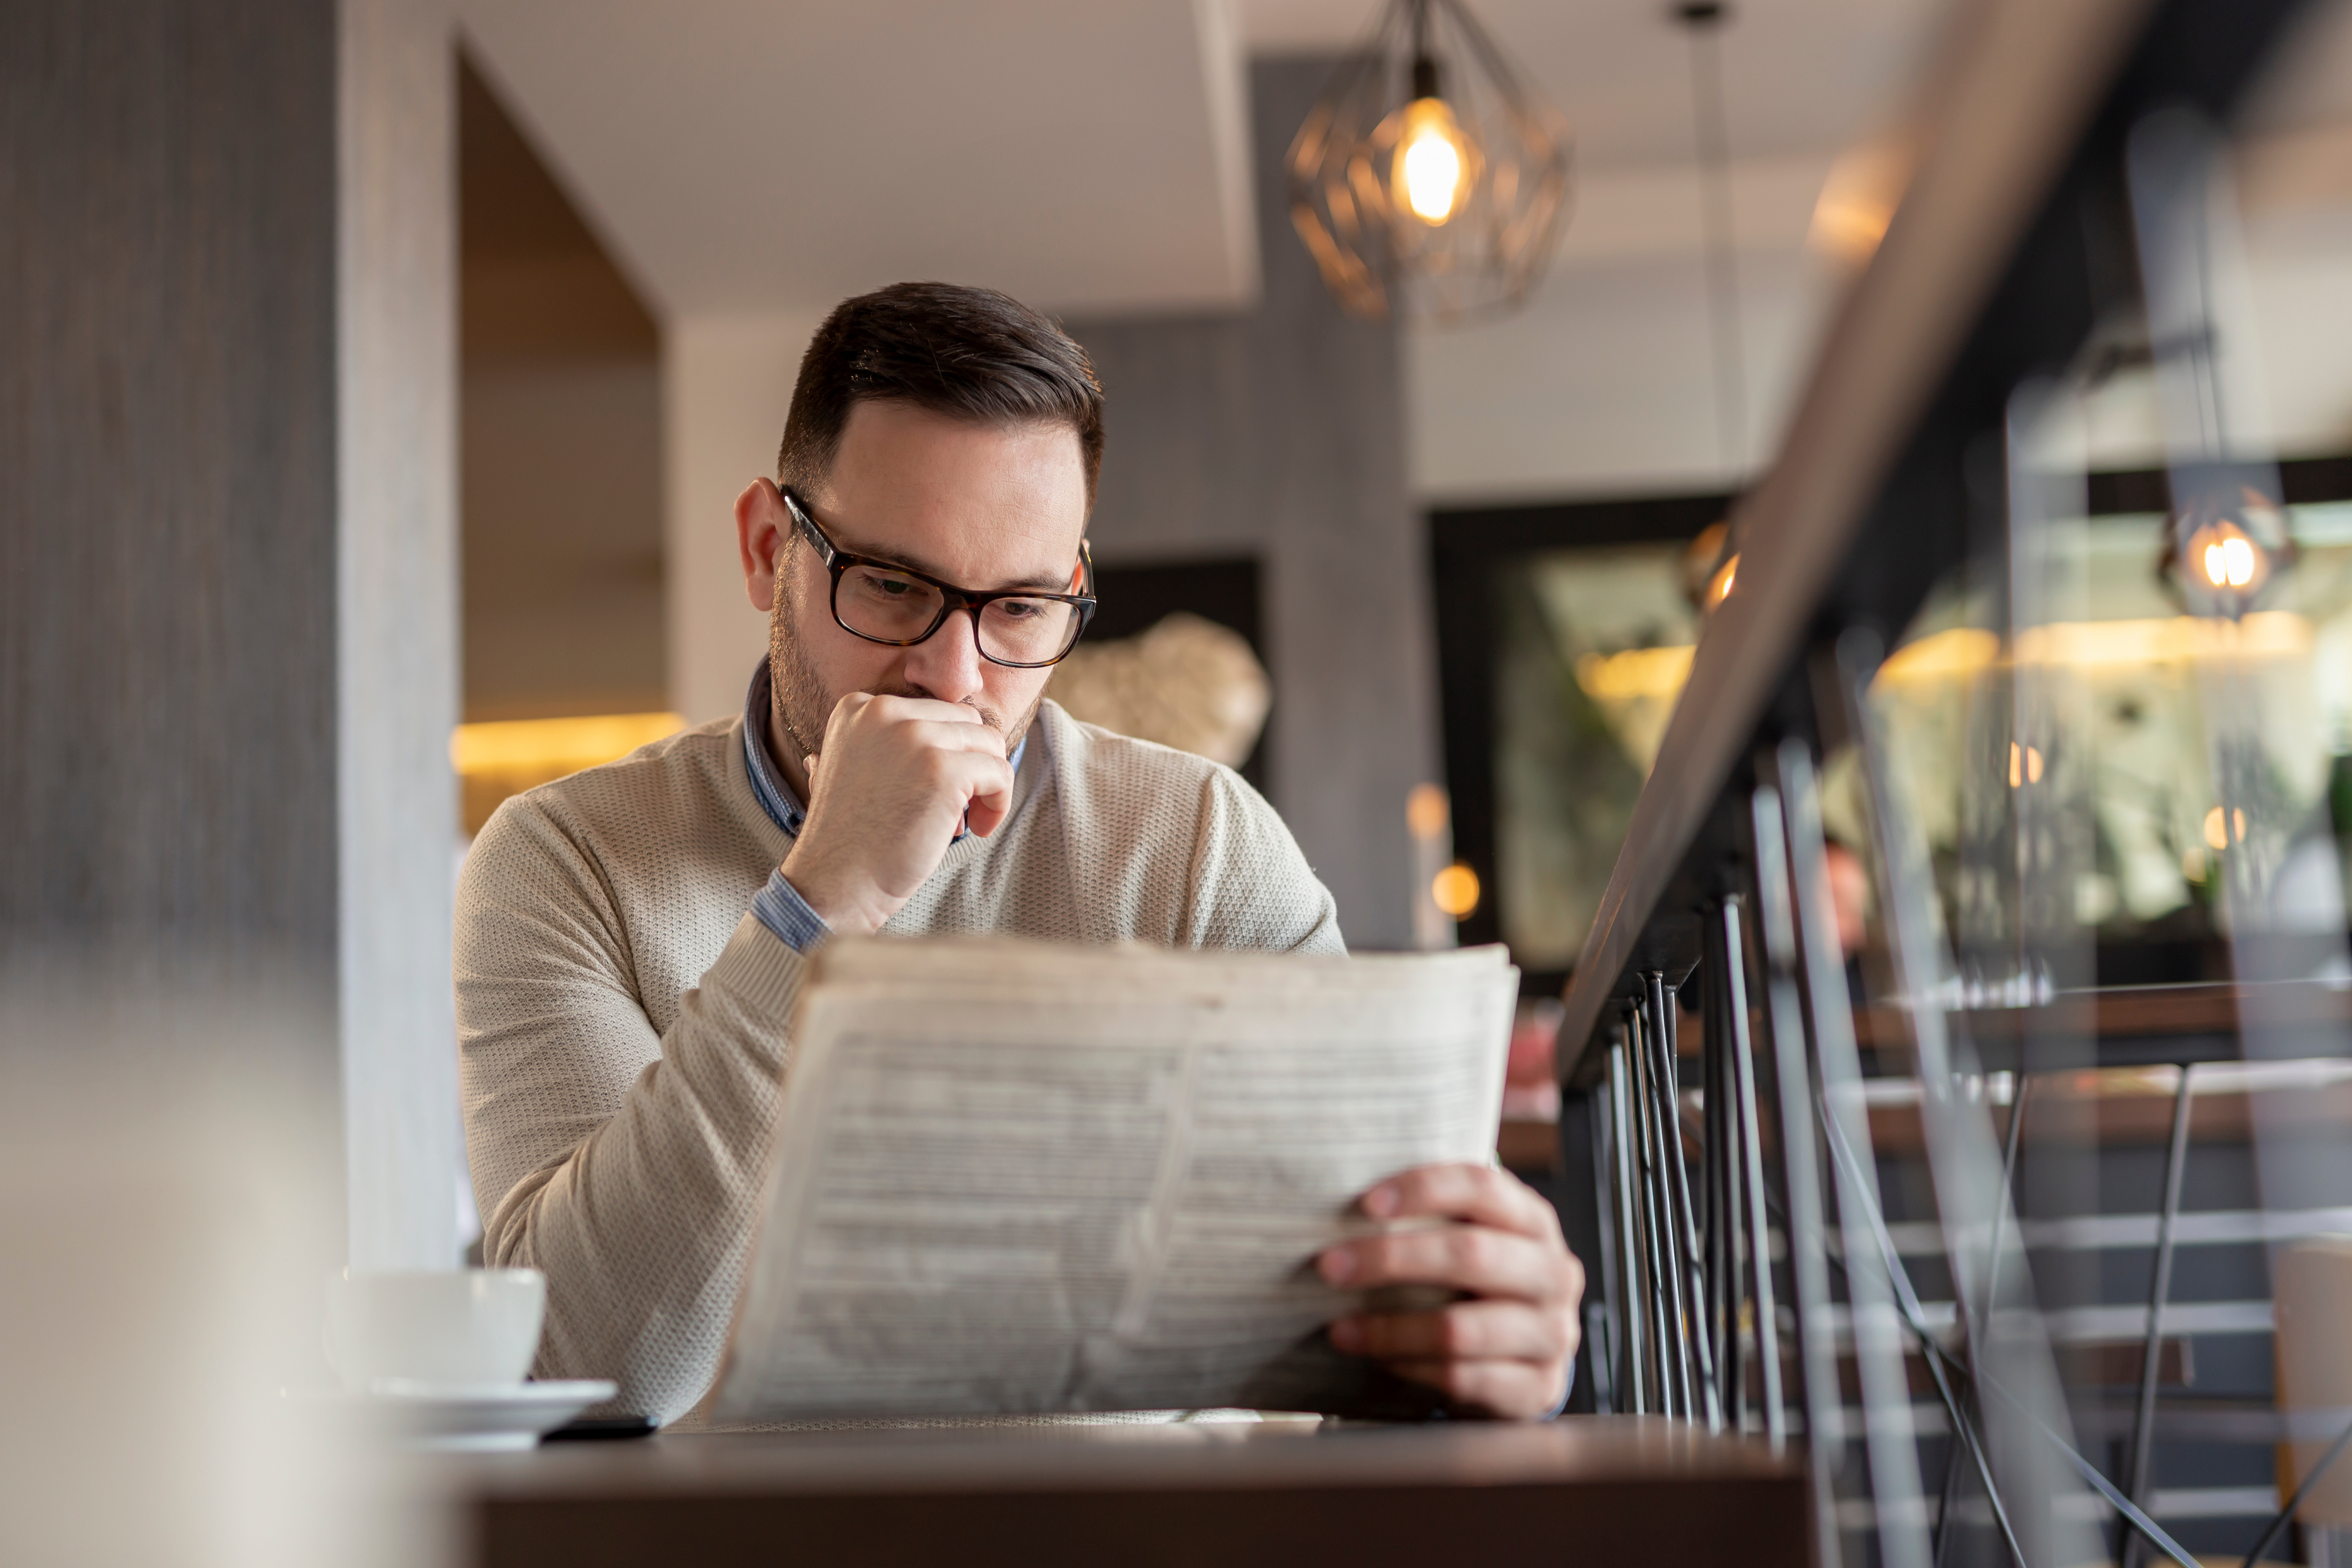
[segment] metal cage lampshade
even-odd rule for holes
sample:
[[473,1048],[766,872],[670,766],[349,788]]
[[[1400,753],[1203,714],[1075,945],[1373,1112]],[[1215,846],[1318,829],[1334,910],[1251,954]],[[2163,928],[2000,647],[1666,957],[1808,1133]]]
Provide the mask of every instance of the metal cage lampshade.
[[2177,504],[2166,525],[2157,574],[2176,601],[2190,615],[2235,620],[2263,605],[2279,582],[2296,563],[2299,552],[2285,510],[2252,481],[2255,474],[2226,463],[2184,465],[2172,475]]
[[1363,44],[1341,64],[1299,130],[1287,156],[1293,221],[1334,295],[1350,312],[1376,320],[1395,313],[1453,322],[1510,310],[1528,298],[1555,250],[1569,208],[1570,134],[1563,117],[1528,87],[1460,0],[1391,0]]

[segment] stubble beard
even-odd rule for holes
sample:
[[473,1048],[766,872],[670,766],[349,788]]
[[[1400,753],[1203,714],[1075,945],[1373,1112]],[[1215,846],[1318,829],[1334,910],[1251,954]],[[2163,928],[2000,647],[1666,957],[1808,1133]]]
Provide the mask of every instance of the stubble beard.
[[[773,716],[805,768],[807,758],[821,752],[830,715],[845,691],[830,691],[807,658],[796,630],[807,612],[825,613],[821,607],[803,604],[795,574],[784,573],[793,584],[775,595],[770,621],[770,667]],[[1044,698],[1044,690],[1009,729],[1002,712],[974,699],[964,700],[986,723],[1005,736],[1005,752],[1009,758],[1024,739]],[[929,699],[933,694],[901,680],[861,689],[877,695]],[[934,635],[947,635],[959,629],[949,625]]]

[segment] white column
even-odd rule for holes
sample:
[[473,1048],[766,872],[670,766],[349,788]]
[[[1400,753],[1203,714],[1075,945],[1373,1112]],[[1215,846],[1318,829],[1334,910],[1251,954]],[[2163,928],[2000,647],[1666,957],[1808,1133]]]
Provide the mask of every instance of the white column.
[[337,657],[340,1011],[352,1265],[370,1268],[450,1268],[458,1260],[455,1201],[460,1164],[450,953],[457,791],[447,747],[459,708],[456,436],[457,343],[454,31],[444,0],[342,0],[340,74]]
[[663,346],[668,681],[672,705],[691,722],[725,715],[740,707],[746,683],[767,646],[766,620],[747,599],[732,521],[734,500],[755,478],[775,474],[777,453],[800,359],[823,311],[697,315],[674,318],[666,326]]

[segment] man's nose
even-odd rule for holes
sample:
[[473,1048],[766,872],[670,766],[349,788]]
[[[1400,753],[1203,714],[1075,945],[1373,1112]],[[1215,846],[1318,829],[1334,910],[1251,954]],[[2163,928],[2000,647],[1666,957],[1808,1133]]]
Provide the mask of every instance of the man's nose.
[[908,649],[903,668],[906,678],[938,700],[955,702],[974,695],[982,689],[985,662],[977,648],[977,624],[971,611],[960,609],[950,616],[927,640]]

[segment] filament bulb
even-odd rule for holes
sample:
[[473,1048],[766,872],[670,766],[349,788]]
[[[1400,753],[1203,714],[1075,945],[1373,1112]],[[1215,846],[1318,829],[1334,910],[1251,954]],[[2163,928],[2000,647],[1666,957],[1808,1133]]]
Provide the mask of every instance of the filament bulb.
[[2223,536],[2208,544],[2203,553],[2203,566],[2209,581],[2217,588],[2224,586],[2245,587],[2251,584],[2255,573],[2255,558],[2252,543],[2244,535],[2224,525]]
[[1441,97],[1426,96],[1414,100],[1407,108],[1394,167],[1393,180],[1398,203],[1433,227],[1445,224],[1458,210],[1470,163],[1463,133],[1451,109]]

